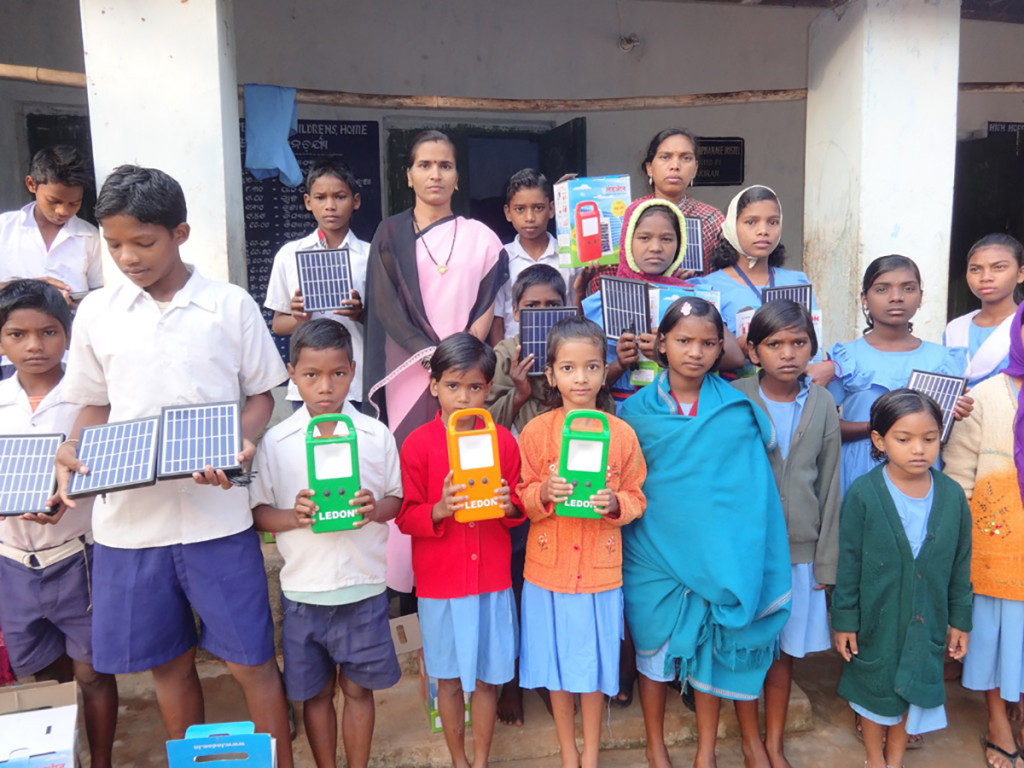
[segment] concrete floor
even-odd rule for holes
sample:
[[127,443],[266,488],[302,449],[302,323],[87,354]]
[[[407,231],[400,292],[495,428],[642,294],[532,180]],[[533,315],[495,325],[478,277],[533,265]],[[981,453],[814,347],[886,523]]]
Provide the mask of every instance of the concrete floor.
[[[803,693],[795,694],[787,751],[794,768],[861,768],[864,758],[862,744],[854,737],[852,712],[835,694],[840,662],[835,654],[827,652],[797,663],[796,682]],[[429,734],[415,674],[409,674],[394,688],[378,694],[373,765],[378,766],[449,766],[442,734]],[[983,698],[951,681],[947,686],[950,727],[939,733],[927,735],[924,749],[908,753],[906,767],[951,768],[984,765],[979,739],[986,723]],[[126,676],[120,680],[121,708],[114,764],[144,768],[165,766],[163,732],[148,674]],[[559,766],[554,727],[536,696],[527,694],[526,724],[522,729],[498,724],[491,761],[512,768],[545,768]],[[605,725],[601,766],[608,768],[645,766],[642,744],[642,719],[638,700],[627,710],[613,709]],[[200,666],[210,723],[246,718],[240,690],[220,662],[203,662]],[[693,764],[693,717],[678,701],[670,700],[666,733],[675,744],[670,749],[676,768]],[[718,768],[742,768],[743,763],[734,721],[727,706],[723,711]],[[308,745],[301,730],[294,746],[297,768],[312,768]],[[414,659],[406,659],[406,668],[412,671]],[[88,756],[82,762],[88,768]]]

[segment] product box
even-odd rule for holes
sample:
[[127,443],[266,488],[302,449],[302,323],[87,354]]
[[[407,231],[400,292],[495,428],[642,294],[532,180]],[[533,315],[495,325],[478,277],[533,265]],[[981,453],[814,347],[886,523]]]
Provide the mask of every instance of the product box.
[[[437,679],[427,676],[422,649],[419,653],[419,675],[421,692],[428,718],[428,722],[432,733],[440,733],[443,729],[438,707],[438,696]],[[464,691],[465,715],[465,722],[467,726],[471,725],[470,704],[470,694]]]
[[555,214],[560,268],[614,265],[618,264],[623,215],[631,201],[630,177],[626,175],[595,177],[577,177],[574,173],[561,177],[554,187]]
[[169,768],[194,768],[198,764],[215,768],[276,768],[276,740],[266,733],[255,733],[252,721],[227,723],[194,725],[188,728],[184,739],[168,741],[166,745]]
[[0,768],[73,768],[76,764],[76,737],[78,709],[77,685],[73,682],[59,684],[52,681],[0,688]]

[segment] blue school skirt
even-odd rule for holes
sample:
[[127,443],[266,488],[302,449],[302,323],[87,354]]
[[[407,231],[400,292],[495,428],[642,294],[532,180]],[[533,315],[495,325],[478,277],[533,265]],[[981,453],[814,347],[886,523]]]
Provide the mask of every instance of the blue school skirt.
[[825,590],[814,590],[816,583],[813,574],[813,563],[799,563],[791,566],[792,582],[792,598],[790,615],[780,634],[779,642],[782,652],[796,658],[802,658],[809,653],[828,650],[831,646],[825,594]]
[[520,662],[520,685],[524,688],[539,688],[576,693],[601,692],[609,696],[617,695],[619,687],[619,653],[624,633],[623,600],[621,588],[594,593],[569,594],[552,592],[526,581],[523,590],[521,611],[522,619],[522,648]]
[[999,689],[1001,698],[1007,701],[1018,701],[1024,691],[1024,601],[996,598],[975,593],[973,605],[973,628],[967,654],[964,660],[962,683],[965,688],[983,691]]

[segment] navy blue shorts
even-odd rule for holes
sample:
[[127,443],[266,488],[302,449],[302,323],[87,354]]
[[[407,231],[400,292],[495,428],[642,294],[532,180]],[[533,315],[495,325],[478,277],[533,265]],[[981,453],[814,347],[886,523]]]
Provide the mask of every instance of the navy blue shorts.
[[122,549],[96,544],[93,573],[94,595],[94,667],[101,672],[122,674],[146,670],[168,662],[195,646],[198,640],[192,609],[198,614],[202,625],[201,647],[227,661],[245,665],[259,665],[274,656],[273,633],[266,574],[258,537],[253,528],[233,535],[203,542],[139,549]]
[[282,596],[284,611],[282,641],[284,656],[284,681],[288,697],[297,701],[307,701],[319,693],[334,676],[338,666],[343,675],[356,684],[370,690],[379,690],[393,686],[402,677],[390,632],[387,594],[382,594],[349,604],[336,606],[322,606],[296,602]]
[[0,622],[12,667],[19,677],[38,673],[65,654],[77,661],[92,663],[92,622],[88,554],[84,552],[69,557],[42,570],[33,569],[4,557],[0,557]]

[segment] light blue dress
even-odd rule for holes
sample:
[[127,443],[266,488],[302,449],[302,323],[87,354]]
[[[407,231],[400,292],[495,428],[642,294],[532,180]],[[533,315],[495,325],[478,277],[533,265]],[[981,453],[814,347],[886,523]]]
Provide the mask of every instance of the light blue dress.
[[[917,349],[905,352],[889,352],[877,350],[862,337],[851,342],[833,345],[829,355],[836,365],[836,378],[827,386],[838,406],[842,406],[842,419],[853,422],[866,422],[870,420],[870,407],[885,392],[906,386],[912,371],[916,369],[935,373],[962,376],[966,367],[966,350],[962,348],[949,348],[923,340]],[[843,443],[841,451],[841,484],[844,495],[854,480],[874,468],[878,464],[870,455],[871,441],[867,438]]]

